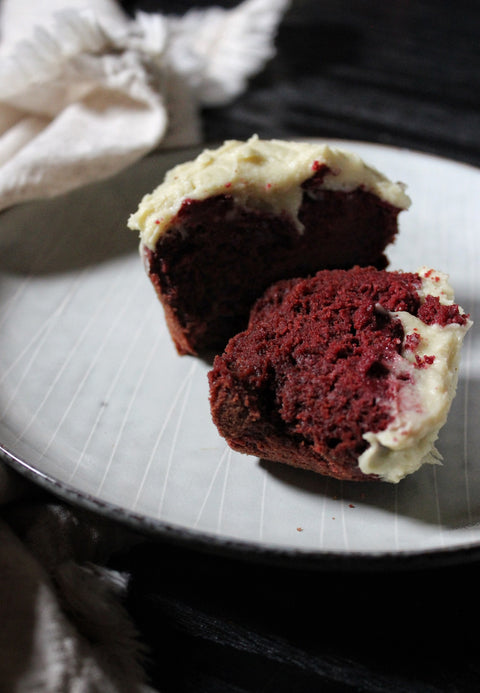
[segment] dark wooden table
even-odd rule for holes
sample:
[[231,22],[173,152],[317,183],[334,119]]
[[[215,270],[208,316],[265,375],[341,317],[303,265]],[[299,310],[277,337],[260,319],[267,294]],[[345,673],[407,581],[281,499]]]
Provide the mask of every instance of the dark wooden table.
[[[149,669],[152,685],[164,693],[303,693],[357,691],[405,692],[480,691],[480,661],[476,635],[480,612],[480,562],[473,557],[453,564],[384,565],[382,569],[342,567],[315,570],[289,565],[275,565],[213,554],[149,539],[144,544],[116,557],[115,566],[132,573],[129,609],[150,652]],[[480,4],[474,0],[296,0],[285,17],[277,37],[277,55],[250,84],[249,90],[231,105],[203,112],[205,141],[244,138],[255,132],[264,137],[329,137],[364,140],[417,149],[480,166]],[[191,2],[124,2],[126,8],[183,12]]]

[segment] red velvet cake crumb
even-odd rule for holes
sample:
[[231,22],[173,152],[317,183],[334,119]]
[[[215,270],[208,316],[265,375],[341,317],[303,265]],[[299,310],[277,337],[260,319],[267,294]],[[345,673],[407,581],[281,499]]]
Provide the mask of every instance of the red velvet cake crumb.
[[[416,274],[356,267],[351,270],[321,271],[311,278],[281,281],[270,287],[254,307],[247,329],[230,340],[223,354],[216,357],[209,379],[212,417],[220,433],[234,450],[309,469],[338,478],[358,480],[376,478],[364,475],[358,467],[358,458],[368,445],[362,435],[367,432],[377,432],[386,428],[392,417],[390,404],[409,376],[392,368],[393,361],[401,352],[404,339],[403,325],[389,312],[406,311],[416,316],[426,313],[429,319],[442,325],[463,319],[457,306],[448,306],[448,317],[436,300],[422,303],[418,293],[422,279]],[[425,367],[431,357],[426,355],[418,367]],[[415,349],[412,335],[409,348]]]

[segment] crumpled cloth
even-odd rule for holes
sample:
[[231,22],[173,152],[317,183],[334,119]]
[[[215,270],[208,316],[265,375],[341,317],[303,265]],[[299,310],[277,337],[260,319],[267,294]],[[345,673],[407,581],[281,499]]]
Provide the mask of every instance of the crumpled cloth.
[[146,693],[153,691],[145,682],[143,663],[146,654],[124,605],[129,576],[107,568],[108,558],[118,549],[124,550],[142,541],[134,532],[79,508],[74,508],[60,502],[0,463],[0,690],[10,693]]
[[200,108],[224,105],[243,92],[252,74],[259,71],[273,54],[275,32],[289,0],[247,0],[230,10],[217,7],[189,11],[183,16],[168,16],[140,12],[132,19],[112,0],[43,0],[39,3],[22,0],[0,0],[0,210],[21,201],[60,194],[83,184],[112,175],[155,148],[196,144],[201,141]]

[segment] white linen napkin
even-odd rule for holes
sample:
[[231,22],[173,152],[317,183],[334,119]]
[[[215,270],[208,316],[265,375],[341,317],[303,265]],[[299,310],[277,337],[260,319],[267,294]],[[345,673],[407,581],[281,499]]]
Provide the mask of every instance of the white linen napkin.
[[114,174],[154,148],[195,144],[201,141],[200,107],[224,105],[244,90],[250,77],[273,55],[276,30],[289,0],[246,0],[231,10],[215,7],[187,12],[184,16],[138,13],[133,19],[127,16],[113,0],[43,0],[37,4],[26,0],[0,0],[0,209],[25,200],[59,194],[83,184]]

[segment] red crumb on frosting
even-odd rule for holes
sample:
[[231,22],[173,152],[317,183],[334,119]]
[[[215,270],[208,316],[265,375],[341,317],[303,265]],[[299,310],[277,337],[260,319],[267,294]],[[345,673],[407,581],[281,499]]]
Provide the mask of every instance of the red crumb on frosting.
[[468,322],[469,315],[461,313],[457,304],[446,305],[441,303],[437,296],[428,295],[418,312],[418,318],[428,325],[438,324],[443,327],[447,325],[456,324],[464,326]]
[[435,356],[433,355],[426,355],[422,357],[418,355],[416,355],[415,360],[415,366],[418,368],[426,368],[432,364],[435,360]]
[[316,172],[320,171],[323,167],[326,167],[324,163],[323,165],[320,161],[316,160],[312,163],[312,171]]
[[435,282],[439,283],[441,279],[439,275],[438,274],[432,277],[433,273],[434,275],[435,270],[431,269],[430,269],[424,274],[425,278],[432,278]]
[[417,331],[413,333],[406,336],[404,346],[405,350],[414,351],[418,348],[419,344],[420,344],[421,338]]

